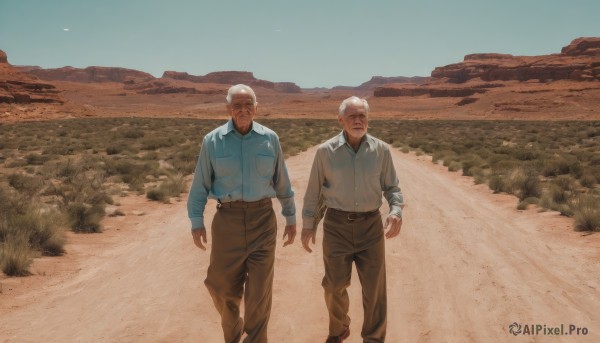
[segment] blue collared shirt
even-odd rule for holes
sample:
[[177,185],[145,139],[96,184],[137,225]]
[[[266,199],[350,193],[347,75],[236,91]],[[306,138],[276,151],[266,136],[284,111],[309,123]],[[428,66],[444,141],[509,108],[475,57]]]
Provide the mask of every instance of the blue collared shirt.
[[187,203],[188,215],[192,224],[192,229],[204,228],[204,211],[208,198],[227,202],[240,200],[245,201],[256,201],[266,198],[277,197],[282,207],[282,214],[286,219],[286,225],[296,224],[294,196],[277,133],[254,121],[250,132],[243,136],[235,130],[231,118],[227,123],[210,132],[204,137]]

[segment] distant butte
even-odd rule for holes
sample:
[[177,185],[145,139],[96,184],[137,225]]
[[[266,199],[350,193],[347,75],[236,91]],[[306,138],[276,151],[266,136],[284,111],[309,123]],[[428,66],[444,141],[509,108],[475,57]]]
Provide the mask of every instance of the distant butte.
[[461,62],[435,68],[429,77],[376,76],[356,87],[340,86],[329,88],[302,89],[293,82],[276,82],[258,79],[250,71],[218,71],[199,76],[179,71],[166,71],[160,78],[134,69],[92,66],[85,68],[68,67],[45,69],[35,66],[12,66],[4,52],[0,51],[0,124],[20,121],[96,117],[122,117],[227,118],[223,103],[228,86],[242,82],[253,87],[259,99],[261,118],[298,118],[315,119],[334,118],[340,102],[349,96],[354,95],[368,98],[375,119],[411,119],[509,120],[600,120],[600,37],[576,38],[558,53],[540,56],[516,56],[499,53],[478,53],[466,55]]
[[414,96],[425,95],[447,97],[461,97],[485,92],[492,88],[504,86],[503,82],[509,81],[549,83],[556,81],[595,82],[600,81],[600,38],[596,37],[576,38],[558,54],[535,56],[515,56],[508,54],[488,53],[467,54],[462,62],[436,68],[432,71],[430,80],[420,86],[395,84],[385,85],[374,89],[374,95],[379,97],[398,96]]

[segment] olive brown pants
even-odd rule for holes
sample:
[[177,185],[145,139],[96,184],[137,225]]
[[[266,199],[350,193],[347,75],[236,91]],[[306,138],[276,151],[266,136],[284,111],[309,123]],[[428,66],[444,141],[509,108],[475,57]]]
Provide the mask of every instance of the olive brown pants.
[[364,320],[361,333],[364,342],[384,342],[386,333],[387,309],[385,258],[385,246],[382,221],[379,211],[363,216],[348,216],[347,212],[343,212],[329,209],[324,219],[323,256],[325,267],[325,275],[322,282],[325,292],[325,300],[329,314],[329,335],[334,336],[340,335],[350,323],[349,310],[349,299],[347,289],[351,281],[352,263],[355,263],[362,288],[362,298],[364,314]]
[[[243,202],[226,203],[219,205],[211,226],[212,246],[209,265],[205,284],[221,317],[221,322],[225,343],[236,343],[240,341],[242,334],[247,333],[244,343],[267,343],[267,328],[271,310],[277,223],[270,199],[265,199],[260,201],[251,203]],[[240,303],[244,294],[244,321],[240,316]]]

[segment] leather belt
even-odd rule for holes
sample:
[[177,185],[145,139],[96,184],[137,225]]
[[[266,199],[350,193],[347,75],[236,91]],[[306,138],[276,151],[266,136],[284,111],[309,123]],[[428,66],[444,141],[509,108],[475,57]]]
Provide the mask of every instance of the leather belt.
[[380,214],[379,209],[373,210],[374,211],[362,212],[352,212],[344,211],[332,208],[329,208],[328,211],[329,211],[336,215],[343,216],[349,221],[353,221],[360,218],[368,218]]
[[267,198],[256,201],[250,202],[249,202],[238,200],[239,201],[224,202],[218,201],[217,208],[250,208],[259,207],[272,204],[272,202],[271,198]]

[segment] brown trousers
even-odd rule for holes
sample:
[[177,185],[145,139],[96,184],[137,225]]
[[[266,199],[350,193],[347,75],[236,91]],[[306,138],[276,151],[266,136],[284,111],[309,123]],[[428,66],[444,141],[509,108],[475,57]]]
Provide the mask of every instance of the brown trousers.
[[[267,328],[271,310],[277,223],[270,199],[261,201],[259,206],[246,208],[219,208],[214,217],[211,228],[212,238],[212,246],[209,265],[205,284],[221,317],[221,322],[225,343],[238,343],[244,331],[247,335],[244,343],[267,343]],[[240,316],[240,303],[244,294],[244,321]]]
[[328,209],[324,220],[323,253],[325,268],[325,275],[322,282],[325,292],[325,300],[329,313],[329,335],[334,336],[340,335],[350,323],[349,310],[349,300],[347,289],[351,281],[352,263],[355,263],[357,271],[362,287],[362,296],[364,315],[364,320],[361,333],[364,342],[384,342],[386,333],[387,311],[386,277],[385,264],[385,247],[382,218],[379,213],[366,218],[359,218],[352,220],[348,220],[348,216]]

